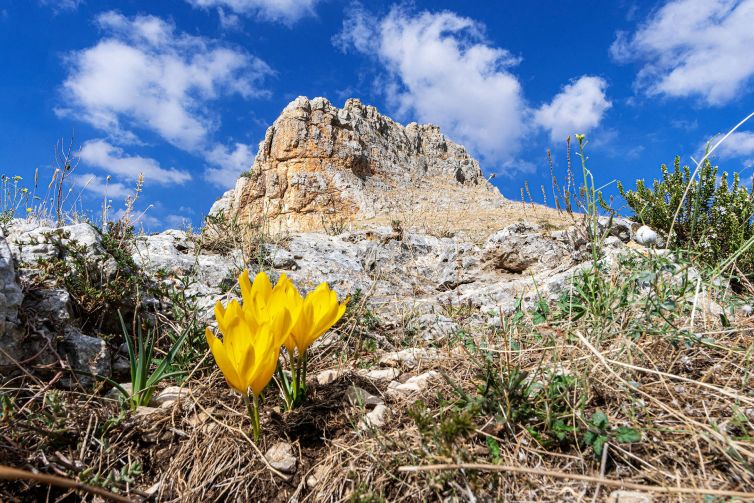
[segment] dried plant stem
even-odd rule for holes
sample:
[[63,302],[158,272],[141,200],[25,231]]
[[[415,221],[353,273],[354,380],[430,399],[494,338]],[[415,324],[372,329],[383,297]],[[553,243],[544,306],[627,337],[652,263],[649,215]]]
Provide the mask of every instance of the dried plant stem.
[[102,497],[108,500],[126,503],[132,503],[131,499],[111,492],[101,488],[91,486],[69,479],[57,476],[31,472],[0,465],[0,480],[25,480],[70,489],[82,491]]
[[517,466],[476,463],[461,463],[457,464],[442,464],[415,466],[402,466],[398,468],[398,472],[412,472],[410,473],[452,470],[473,470],[497,472],[506,472],[531,474],[562,479],[569,479],[597,483],[602,485],[619,489],[627,489],[650,492],[673,494],[706,495],[739,498],[746,500],[754,498],[754,492],[747,492],[697,488],[672,487],[655,485],[648,485],[578,474],[573,474],[565,472]]

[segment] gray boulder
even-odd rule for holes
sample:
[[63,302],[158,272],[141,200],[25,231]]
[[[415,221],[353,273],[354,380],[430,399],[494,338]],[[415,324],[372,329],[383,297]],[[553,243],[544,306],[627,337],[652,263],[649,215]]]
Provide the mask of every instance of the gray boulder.
[[543,233],[539,227],[525,222],[521,222],[509,226],[489,237],[483,247],[483,261],[491,268],[502,272],[520,274],[532,268],[536,270],[552,269],[571,261],[571,253],[568,246],[561,240]]
[[[112,369],[112,355],[106,343],[102,339],[85,335],[78,329],[68,325],[64,330],[63,338],[58,346],[58,352],[62,358],[68,362],[72,369],[93,374],[99,376],[110,377]],[[79,374],[76,379],[85,387],[89,386],[95,381],[92,377]]]

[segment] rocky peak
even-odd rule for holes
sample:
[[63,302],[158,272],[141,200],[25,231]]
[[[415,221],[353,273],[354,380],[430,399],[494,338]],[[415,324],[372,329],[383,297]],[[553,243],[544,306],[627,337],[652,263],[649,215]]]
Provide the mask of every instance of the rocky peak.
[[357,99],[348,99],[342,109],[334,107],[327,99],[298,97],[287,106],[266,133],[250,172],[239,179],[235,187],[214,204],[209,214],[217,214],[222,211],[244,223],[268,223],[272,229],[297,230],[323,230],[323,220],[335,216],[344,222],[363,223],[370,220],[393,219],[424,210],[450,212],[466,209],[472,201],[476,208],[498,208],[505,202],[499,191],[486,180],[477,161],[471,157],[464,147],[447,139],[437,126],[412,123],[403,126]]

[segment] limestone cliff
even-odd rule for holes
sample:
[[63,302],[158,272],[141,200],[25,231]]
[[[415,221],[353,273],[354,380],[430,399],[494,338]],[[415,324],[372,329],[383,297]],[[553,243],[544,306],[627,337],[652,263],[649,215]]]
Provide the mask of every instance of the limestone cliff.
[[447,139],[436,126],[412,123],[404,126],[379,113],[375,107],[365,105],[356,99],[349,99],[340,110],[323,98],[308,99],[300,96],[288,105],[266,133],[249,174],[241,177],[235,187],[214,204],[209,214],[224,212],[245,224],[268,224],[271,229],[297,231],[321,230],[328,220],[336,218],[343,222],[358,224],[371,220],[414,220],[416,215],[428,212],[465,212],[471,204],[476,210],[502,207],[505,201],[497,189],[486,180],[478,164],[463,147]]

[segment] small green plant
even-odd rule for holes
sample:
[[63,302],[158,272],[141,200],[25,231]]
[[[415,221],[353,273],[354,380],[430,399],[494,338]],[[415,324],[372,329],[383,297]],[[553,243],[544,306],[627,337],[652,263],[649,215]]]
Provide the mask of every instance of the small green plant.
[[[138,268],[131,257],[128,238],[118,238],[120,230],[114,232],[112,226],[110,231],[102,234],[102,245],[108,255],[98,256],[90,254],[86,246],[70,239],[70,233],[61,229],[55,229],[44,236],[60,250],[64,250],[63,257],[41,258],[36,265],[41,272],[40,281],[51,281],[64,287],[71,295],[75,314],[86,323],[104,331],[114,331],[119,328],[113,322],[115,310],[127,309],[137,303],[139,289],[145,289],[147,285]],[[109,257],[115,259],[110,262]],[[101,326],[109,322],[107,326]]]
[[[696,255],[704,263],[715,266],[728,257],[740,251],[754,235],[754,192],[741,182],[739,175],[735,173],[730,181],[727,172],[718,177],[718,168],[705,159],[694,178],[689,166],[681,167],[680,158],[676,156],[672,173],[664,163],[661,167],[661,180],[655,179],[651,188],[642,180],[637,180],[635,190],[625,190],[621,183],[617,184],[619,191],[635,214],[634,218],[665,234],[673,247],[687,250]],[[750,248],[739,255],[735,265],[749,278],[754,277],[754,249]],[[668,236],[672,229],[673,235]]]
[[343,324],[346,326],[345,332],[349,334],[349,340],[355,340],[355,354],[361,354],[362,352],[373,353],[377,348],[377,341],[373,333],[380,328],[382,322],[367,303],[367,299],[361,289],[356,289],[350,296],[350,300],[345,312]]
[[641,441],[641,433],[633,428],[627,427],[611,427],[607,416],[603,411],[597,410],[586,423],[587,428],[583,436],[584,445],[591,447],[596,457],[601,456],[606,442],[612,440],[618,443],[633,443]]
[[474,419],[475,413],[473,407],[463,406],[463,404],[456,404],[442,408],[439,417],[422,401],[417,401],[408,409],[408,415],[413,420],[424,440],[424,445],[433,449],[441,456],[456,458],[460,453],[458,449],[458,442],[468,437],[475,429]]
[[0,393],[0,422],[6,422],[12,419],[15,407],[14,399],[11,397],[4,394]]
[[183,334],[162,359],[158,359],[154,351],[156,338],[154,330],[149,330],[145,336],[140,324],[136,323],[135,337],[131,337],[119,311],[118,314],[129,356],[129,366],[131,378],[131,393],[116,383],[111,382],[127,398],[130,408],[134,411],[137,407],[149,404],[157,385],[167,379],[182,374],[182,371],[171,372],[170,367],[176,355],[186,339],[186,333]]
[[5,175],[0,175],[0,225],[5,226],[16,217],[17,212],[24,207],[24,216],[26,216],[26,209],[29,209],[30,194],[28,189],[20,186],[19,183],[23,178],[19,176],[9,177]]
[[359,484],[353,491],[348,499],[349,503],[383,503],[387,500],[378,494],[377,494],[370,489],[368,485],[364,484]]

